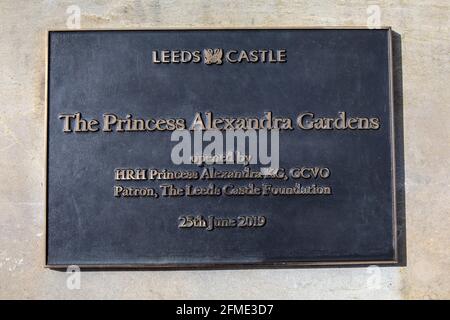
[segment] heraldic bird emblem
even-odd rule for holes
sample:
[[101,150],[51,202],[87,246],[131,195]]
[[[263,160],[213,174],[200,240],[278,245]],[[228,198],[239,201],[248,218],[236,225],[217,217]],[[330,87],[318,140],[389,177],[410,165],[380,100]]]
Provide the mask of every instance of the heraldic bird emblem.
[[215,64],[222,64],[223,52],[223,50],[218,48],[214,49],[204,49],[204,63],[208,65]]

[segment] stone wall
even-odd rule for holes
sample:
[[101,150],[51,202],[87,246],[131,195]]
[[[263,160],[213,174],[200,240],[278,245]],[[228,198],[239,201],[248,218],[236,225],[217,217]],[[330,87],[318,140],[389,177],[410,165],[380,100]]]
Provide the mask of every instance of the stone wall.
[[[263,298],[382,298],[450,298],[450,217],[450,126],[446,124],[450,106],[449,74],[450,66],[449,3],[445,0],[415,0],[343,1],[315,0],[303,1],[263,0],[243,1],[174,0],[163,1],[125,0],[62,0],[0,0],[0,178],[0,298]],[[74,14],[80,9],[80,28],[222,27],[363,26],[377,22],[378,11],[381,25],[390,25],[401,37],[402,69],[397,62],[396,76],[402,75],[397,94],[403,107],[407,248],[408,267],[365,268],[262,270],[82,272],[80,290],[68,290],[66,283],[68,274],[43,268],[45,243],[44,234],[44,123],[46,30],[74,28],[78,22]]]

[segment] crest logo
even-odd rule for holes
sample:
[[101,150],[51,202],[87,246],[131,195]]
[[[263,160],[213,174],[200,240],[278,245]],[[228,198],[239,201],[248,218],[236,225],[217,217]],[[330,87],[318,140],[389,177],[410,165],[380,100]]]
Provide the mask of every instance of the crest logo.
[[204,63],[208,65],[215,64],[221,65],[223,62],[222,63],[223,55],[223,50],[219,48],[215,48],[217,49],[204,49],[203,53],[204,55]]

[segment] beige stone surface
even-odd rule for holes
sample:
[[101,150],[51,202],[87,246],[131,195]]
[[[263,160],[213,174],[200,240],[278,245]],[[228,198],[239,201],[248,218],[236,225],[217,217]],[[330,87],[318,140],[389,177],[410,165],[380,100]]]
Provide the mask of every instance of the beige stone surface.
[[[450,124],[450,69],[449,2],[445,0],[422,0],[336,1],[320,0],[298,1],[245,1],[169,0],[165,1],[123,0],[81,0],[59,1],[0,0],[0,254],[0,298],[143,298],[308,298],[353,298],[357,299],[450,298]],[[46,29],[66,29],[67,7],[77,5],[81,11],[81,25],[83,29],[94,28],[209,27],[290,26],[366,26],[371,12],[370,5],[379,5],[382,25],[391,25],[402,37],[405,172],[408,267],[372,269],[367,268],[263,270],[197,271],[82,272],[80,290],[69,290],[66,284],[67,273],[44,269],[44,141],[45,43]]]

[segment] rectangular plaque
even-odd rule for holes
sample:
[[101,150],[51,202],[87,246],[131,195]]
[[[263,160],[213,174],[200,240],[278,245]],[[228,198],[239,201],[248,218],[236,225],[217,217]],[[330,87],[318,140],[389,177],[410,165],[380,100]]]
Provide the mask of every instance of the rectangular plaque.
[[49,31],[47,90],[47,242],[46,265],[53,268],[75,265],[86,267],[188,267],[278,266],[373,264],[394,264],[397,260],[395,195],[391,29],[306,29],[62,31]]

